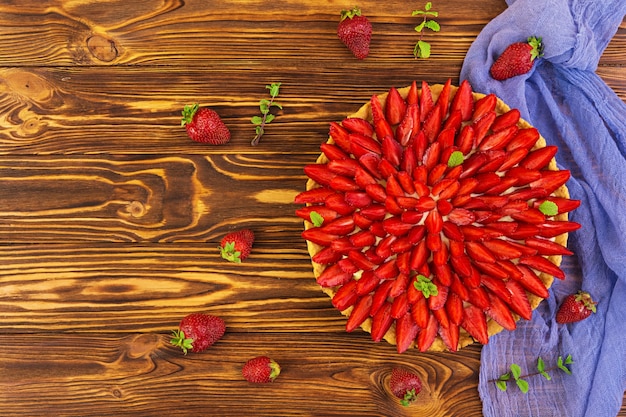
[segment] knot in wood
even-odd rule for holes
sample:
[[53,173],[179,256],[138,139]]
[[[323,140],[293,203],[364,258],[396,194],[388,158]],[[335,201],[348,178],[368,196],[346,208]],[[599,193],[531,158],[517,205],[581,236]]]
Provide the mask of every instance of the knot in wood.
[[100,35],[92,35],[87,40],[87,46],[91,54],[96,58],[101,61],[106,62],[110,62],[117,58],[119,54],[118,49],[114,41],[104,37]]

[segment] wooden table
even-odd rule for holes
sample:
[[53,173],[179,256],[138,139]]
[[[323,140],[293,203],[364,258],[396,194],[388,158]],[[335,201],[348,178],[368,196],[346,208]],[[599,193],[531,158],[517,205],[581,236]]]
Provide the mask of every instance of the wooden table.
[[[400,1],[360,1],[375,29],[369,58],[356,61],[335,36],[340,10],[352,4],[333,0],[314,2],[291,0],[255,1],[59,1],[22,0],[1,2],[0,19],[0,416],[163,416],[167,415],[326,416],[481,416],[481,403],[477,392],[480,346],[474,345],[455,354],[396,353],[392,345],[371,342],[368,333],[344,331],[345,322],[316,284],[292,199],[304,186],[303,165],[313,162],[327,136],[329,122],[341,120],[376,93],[417,80],[457,83],[464,55],[482,27],[507,7],[502,0],[434,2],[442,32],[426,35],[434,53],[429,60],[415,60],[411,52],[418,37],[411,12],[423,4]],[[169,334],[183,315],[200,310],[224,317],[228,332],[208,353],[184,355],[169,345]],[[179,124],[182,106],[195,102],[215,108],[230,128],[234,139],[225,146],[213,147],[190,142]],[[598,74],[626,101],[626,21],[601,58]],[[422,375],[425,385],[419,404],[403,409],[388,391],[388,380],[392,366],[410,366]],[[258,234],[252,257],[239,266],[220,260],[216,247],[225,232],[246,225]],[[279,100],[283,108],[257,147],[249,145],[255,130],[249,119],[259,113],[258,102],[267,96],[266,84],[282,82]],[[283,374],[270,386],[252,386],[243,380],[239,371],[247,358],[267,353],[282,364]]]

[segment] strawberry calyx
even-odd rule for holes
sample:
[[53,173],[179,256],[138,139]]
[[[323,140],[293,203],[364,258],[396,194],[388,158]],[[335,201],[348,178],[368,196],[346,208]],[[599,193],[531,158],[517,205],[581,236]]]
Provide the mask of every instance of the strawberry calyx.
[[270,374],[269,379],[272,381],[276,379],[279,375],[281,371],[281,368],[279,364],[275,361],[271,359],[270,358],[269,364],[270,370]]
[[347,10],[342,10],[341,13],[341,21],[345,20],[346,18],[351,19],[355,17],[356,16],[361,16],[361,11],[359,7],[355,6],[353,9]]
[[184,331],[180,330],[174,330],[172,333],[172,338],[170,342],[173,346],[181,348],[184,354],[187,354],[188,350],[193,349],[193,345],[194,339],[188,338],[185,335]]
[[540,37],[536,37],[532,36],[527,39],[528,43],[531,47],[532,48],[530,52],[530,60],[533,61],[537,58],[543,56],[543,49],[542,38]]
[[219,247],[221,257],[231,262],[237,263],[241,263],[241,252],[235,249],[235,242],[228,242],[223,246]]
[[592,311],[590,312],[596,313],[596,308],[597,302],[594,301],[589,293],[585,291],[580,290],[576,293],[575,298],[575,300],[583,305],[586,309]]
[[403,397],[400,401],[400,404],[405,407],[409,406],[417,399],[417,395],[416,390],[414,387],[413,389],[407,390]]
[[200,104],[196,103],[192,105],[185,105],[184,110],[183,108],[182,115],[181,126],[192,123],[194,117],[199,108],[199,105]]

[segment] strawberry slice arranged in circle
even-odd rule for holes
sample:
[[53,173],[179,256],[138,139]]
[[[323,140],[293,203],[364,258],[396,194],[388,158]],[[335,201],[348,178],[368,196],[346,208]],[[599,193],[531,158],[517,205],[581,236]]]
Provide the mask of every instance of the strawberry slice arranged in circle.
[[515,330],[517,319],[529,320],[538,304],[549,296],[548,289],[554,280],[567,278],[560,267],[562,257],[573,254],[567,247],[567,235],[581,226],[568,220],[568,214],[581,203],[570,199],[566,185],[570,172],[556,168],[557,147],[547,145],[538,131],[494,95],[476,94],[466,80],[458,88],[448,83],[430,86],[424,82],[373,96],[359,111],[340,122],[331,122],[328,141],[322,144],[319,159],[303,168],[309,178],[306,189],[295,198],[297,216],[305,220],[304,238],[307,242],[317,282],[332,299],[332,304],[347,317],[346,330],[350,332],[361,327],[377,342],[383,339],[395,345],[400,353],[414,346],[421,351],[455,351],[473,342],[488,343],[489,337],[502,330]]

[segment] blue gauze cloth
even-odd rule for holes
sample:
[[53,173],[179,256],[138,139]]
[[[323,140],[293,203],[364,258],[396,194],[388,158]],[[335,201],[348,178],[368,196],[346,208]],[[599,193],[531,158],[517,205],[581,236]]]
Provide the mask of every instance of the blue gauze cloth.
[[[580,223],[582,228],[569,234],[568,246],[576,255],[564,257],[562,267],[567,275],[566,281],[556,280],[550,290],[550,297],[535,310],[531,321],[520,321],[515,332],[504,331],[494,336],[482,350],[479,378],[479,390],[485,417],[595,417],[616,416],[620,409],[626,385],[626,105],[595,73],[600,56],[618,28],[626,13],[626,0],[507,0],[508,8],[485,26],[468,51],[461,73],[461,79],[468,79],[476,92],[494,93],[512,107],[520,109],[522,117],[538,128],[548,144],[560,147],[555,159],[560,169],[570,169],[572,176],[567,184],[572,199],[581,200],[581,206],[570,214],[570,220]],[[526,40],[531,35],[543,37],[544,53],[529,73],[503,81],[496,81],[489,76],[490,65],[509,43]],[[522,366],[522,374],[535,373],[537,357],[543,357],[547,368],[554,366],[558,356],[573,355],[572,376],[558,370],[550,371],[551,382],[538,375],[526,378],[531,388],[525,395],[510,381],[506,392],[500,391],[494,381],[514,363]],[[582,288],[598,302],[596,314],[581,322],[564,325],[557,324],[554,318],[558,306],[565,296]]]

